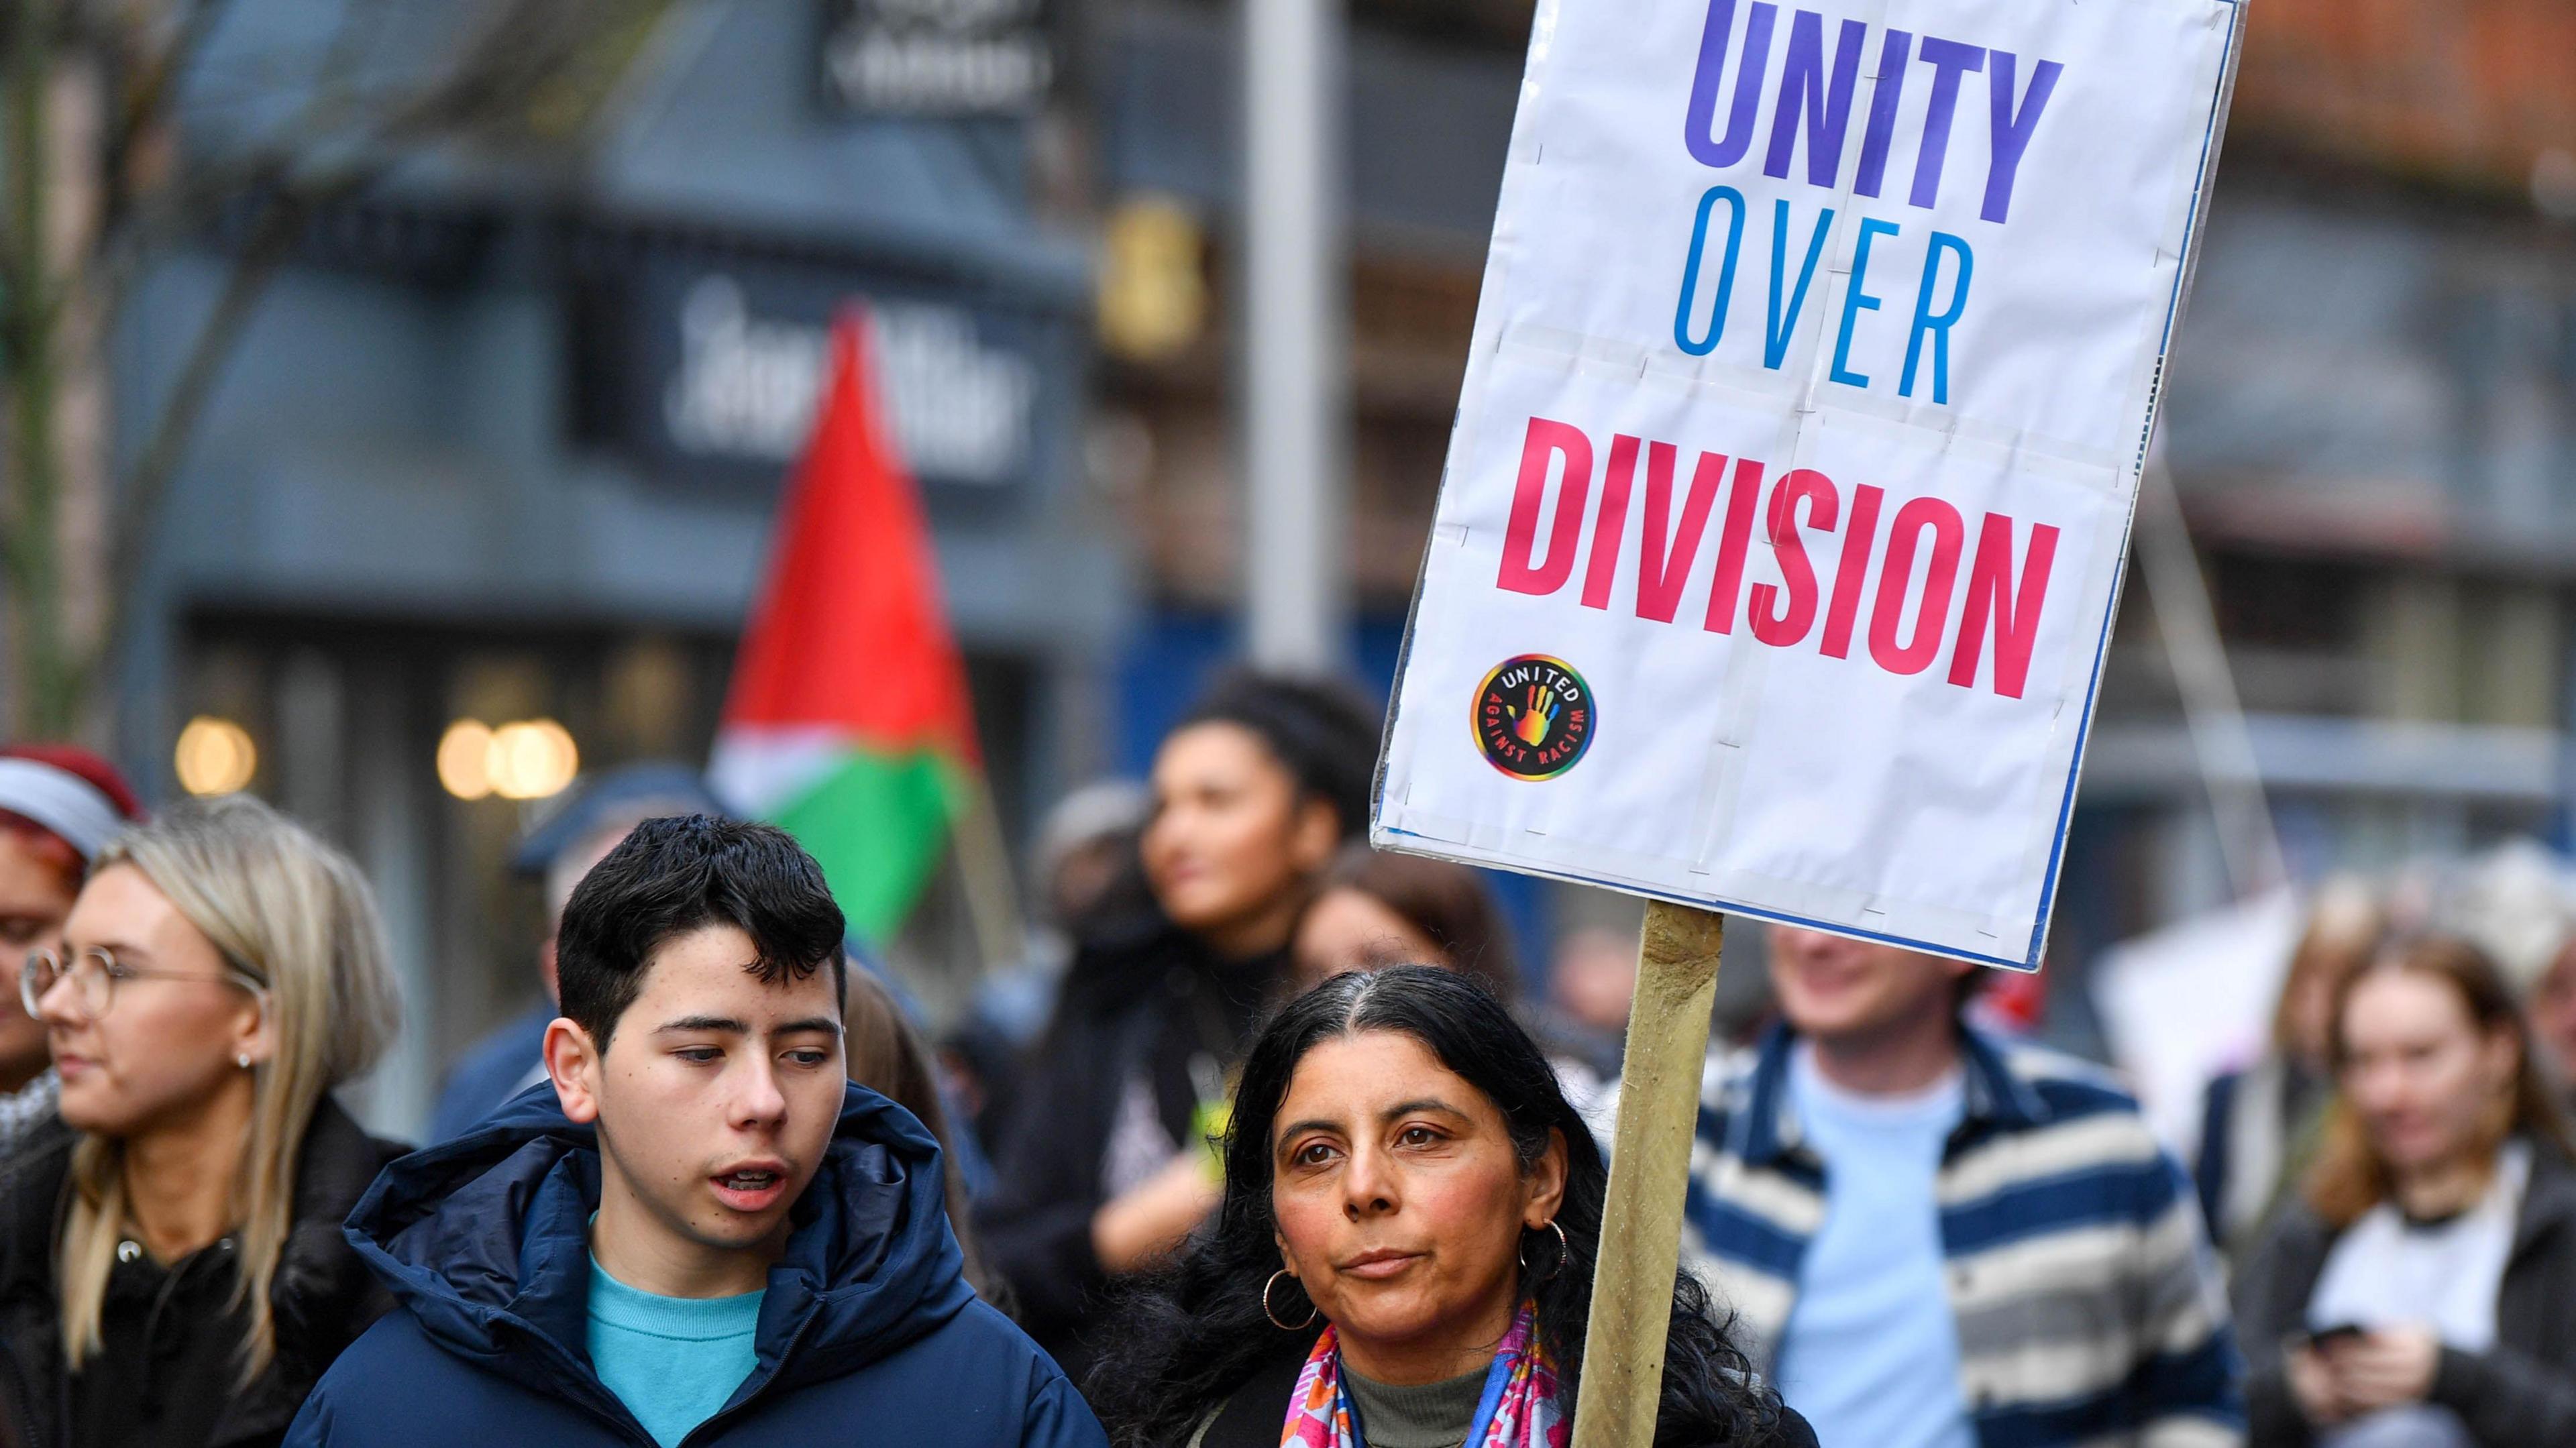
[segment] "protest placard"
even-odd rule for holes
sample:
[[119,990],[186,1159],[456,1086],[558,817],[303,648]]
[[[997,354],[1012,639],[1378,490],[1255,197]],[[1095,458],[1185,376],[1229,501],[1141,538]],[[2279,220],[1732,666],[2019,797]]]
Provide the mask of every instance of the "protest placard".
[[2000,966],[2037,968],[2168,344],[2183,300],[2232,75],[2241,6],[2229,0],[1543,0],[1538,8],[1463,390],[1394,700],[1373,833],[1375,843],[1858,935]]

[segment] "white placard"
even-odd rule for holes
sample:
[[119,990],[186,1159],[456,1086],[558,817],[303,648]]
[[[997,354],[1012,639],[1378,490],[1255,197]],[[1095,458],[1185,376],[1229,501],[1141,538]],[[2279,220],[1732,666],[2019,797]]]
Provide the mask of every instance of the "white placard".
[[1376,844],[1601,885],[2019,968],[2037,968],[2168,338],[2180,308],[2233,70],[2241,7],[2231,0],[1541,0],[1458,412],[1389,725],[1372,838]]

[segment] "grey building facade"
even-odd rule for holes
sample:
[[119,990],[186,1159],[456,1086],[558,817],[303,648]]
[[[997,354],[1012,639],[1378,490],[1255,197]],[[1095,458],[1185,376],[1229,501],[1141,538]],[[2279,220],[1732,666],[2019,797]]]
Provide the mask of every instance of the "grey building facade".
[[[970,663],[996,792],[1008,821],[1097,763],[1097,684],[1133,608],[1121,541],[1085,501],[1079,454],[1090,356],[1088,256],[1033,214],[1027,120],[858,113],[834,90],[832,6],[742,3],[667,7],[638,57],[574,125],[536,145],[448,148],[400,158],[374,186],[317,214],[237,341],[193,439],[138,587],[120,692],[120,753],[169,794],[173,737],[201,714],[239,724],[260,750],[254,788],[347,842],[377,882],[408,989],[412,1018],[368,1105],[383,1124],[416,1127],[447,1055],[536,992],[537,902],[502,866],[509,839],[544,802],[457,797],[435,767],[451,722],[560,721],[588,768],[648,757],[703,762],[783,474],[802,444],[829,324],[846,303],[865,302],[878,328],[882,392],[929,506],[954,625]],[[238,261],[222,228],[154,261],[114,349],[119,418],[150,417]],[[304,6],[242,5],[225,23],[183,136],[218,157],[248,122],[219,89],[228,72],[322,43]]]

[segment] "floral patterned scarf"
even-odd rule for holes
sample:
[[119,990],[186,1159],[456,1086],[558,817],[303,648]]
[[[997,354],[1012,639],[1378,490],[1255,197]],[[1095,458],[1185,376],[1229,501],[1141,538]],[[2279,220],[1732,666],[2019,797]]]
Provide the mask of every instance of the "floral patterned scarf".
[[[1489,1369],[1477,1412],[1465,1439],[1467,1448],[1567,1448],[1573,1425],[1558,1401],[1558,1377],[1535,1331],[1534,1306],[1525,1302],[1503,1340]],[[1281,1438],[1281,1448],[1364,1448],[1344,1386],[1336,1330],[1328,1325],[1304,1365],[1291,1400]]]

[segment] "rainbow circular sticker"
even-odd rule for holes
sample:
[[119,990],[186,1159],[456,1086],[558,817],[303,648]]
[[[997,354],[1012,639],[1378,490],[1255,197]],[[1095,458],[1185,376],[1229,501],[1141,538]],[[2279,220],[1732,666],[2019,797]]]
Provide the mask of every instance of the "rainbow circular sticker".
[[1580,761],[1592,740],[1595,723],[1594,703],[1587,684],[1571,666],[1552,656],[1529,654],[1509,658],[1486,675],[1473,700],[1472,727],[1480,752],[1496,769],[1513,778],[1532,782],[1556,778]]

